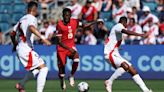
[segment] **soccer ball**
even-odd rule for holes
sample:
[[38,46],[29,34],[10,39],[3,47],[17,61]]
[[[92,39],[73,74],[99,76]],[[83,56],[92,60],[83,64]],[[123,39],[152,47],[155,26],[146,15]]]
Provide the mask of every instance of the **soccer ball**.
[[89,86],[87,82],[80,82],[78,85],[78,91],[81,92],[88,92],[89,88]]

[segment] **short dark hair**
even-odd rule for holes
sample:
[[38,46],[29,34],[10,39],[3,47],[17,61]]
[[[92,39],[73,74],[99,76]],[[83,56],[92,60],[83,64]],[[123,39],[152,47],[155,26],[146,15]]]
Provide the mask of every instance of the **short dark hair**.
[[130,18],[130,20],[134,21],[133,22],[133,23],[137,23],[136,22],[134,18]]
[[66,12],[70,12],[71,14],[71,9],[67,8],[64,8],[62,12],[64,14]]
[[120,18],[119,23],[124,22],[122,21],[126,21],[127,23],[127,18],[124,16]]
[[34,1],[30,1],[27,6],[27,8],[28,10],[32,8],[34,6],[38,7],[38,3]]

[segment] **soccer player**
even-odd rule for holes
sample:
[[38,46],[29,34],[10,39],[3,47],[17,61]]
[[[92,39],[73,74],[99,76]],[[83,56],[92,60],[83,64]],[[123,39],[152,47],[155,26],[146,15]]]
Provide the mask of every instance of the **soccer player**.
[[139,85],[139,86],[142,90],[144,92],[152,92],[152,91],[148,89],[143,81],[139,75],[130,62],[129,62],[122,57],[121,56],[119,53],[119,47],[121,44],[122,39],[123,41],[122,37],[123,33],[130,35],[140,36],[142,37],[146,37],[148,36],[147,32],[146,34],[142,34],[136,33],[132,31],[129,31],[125,28],[127,24],[127,18],[125,17],[121,17],[118,24],[115,25],[112,29],[108,38],[105,43],[104,51],[105,59],[109,61],[116,70],[109,79],[105,81],[105,84],[107,92],[112,92],[112,87],[113,81],[126,72],[130,73],[135,83]]
[[59,74],[58,74],[60,81],[62,90],[66,90],[66,86],[64,78],[65,76],[65,70],[66,58],[68,57],[73,60],[71,75],[70,73],[69,77],[69,82],[72,87],[73,87],[75,83],[74,79],[74,75],[77,69],[79,61],[79,56],[75,46],[74,38],[75,36],[76,30],[78,26],[78,21],[76,19],[72,19],[71,16],[71,10],[67,8],[64,8],[62,12],[63,20],[59,20],[57,26],[56,37],[57,35],[57,54],[58,62]]
[[29,78],[31,74],[34,76],[36,76],[38,73],[37,80],[37,92],[43,92],[44,86],[45,84],[48,71],[48,69],[44,63],[44,62],[40,56],[34,51],[33,44],[34,35],[35,35],[41,39],[42,39],[45,44],[47,45],[51,45],[51,44],[45,37],[41,35],[37,29],[37,19],[38,18],[34,17],[38,15],[38,4],[35,2],[32,1],[28,3],[27,10],[27,14],[22,17],[17,23],[14,27],[10,34],[13,45],[13,51],[16,51],[18,57],[21,62],[25,68],[28,72],[24,79],[19,83],[16,84],[16,88],[17,88],[19,92],[25,92],[24,87],[25,86],[20,84],[25,84],[22,82],[26,82]]

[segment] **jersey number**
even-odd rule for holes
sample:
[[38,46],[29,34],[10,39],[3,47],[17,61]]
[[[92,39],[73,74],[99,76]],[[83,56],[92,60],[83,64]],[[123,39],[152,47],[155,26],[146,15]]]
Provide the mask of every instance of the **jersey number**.
[[71,32],[72,33],[68,33],[68,39],[72,39],[73,37],[73,33]]

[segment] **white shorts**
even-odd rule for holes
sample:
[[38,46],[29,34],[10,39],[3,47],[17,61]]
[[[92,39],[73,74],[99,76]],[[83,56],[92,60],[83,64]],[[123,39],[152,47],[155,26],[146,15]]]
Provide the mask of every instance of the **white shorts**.
[[44,62],[42,58],[34,51],[29,47],[25,46],[27,45],[24,46],[20,45],[22,46],[17,46],[17,54],[18,58],[21,62],[25,68],[25,69],[29,71],[30,70],[32,70],[38,67],[43,64],[44,64]]
[[116,50],[112,50],[109,54],[105,54],[105,59],[109,60],[113,67],[116,68],[120,67],[123,62],[126,62],[130,67],[132,64],[122,57],[121,56],[118,51],[117,48]]

